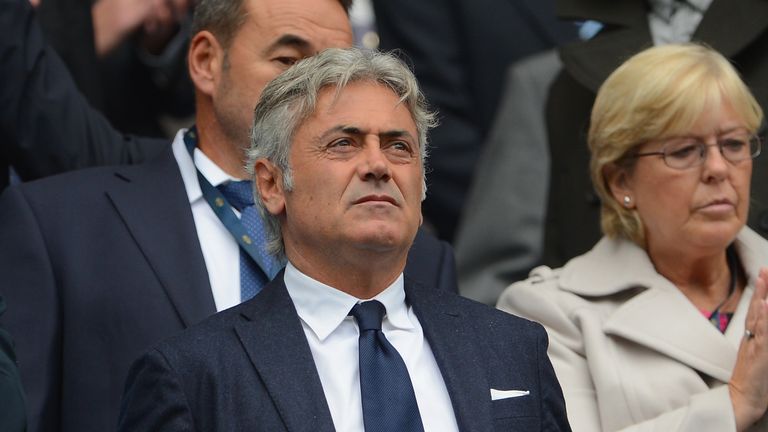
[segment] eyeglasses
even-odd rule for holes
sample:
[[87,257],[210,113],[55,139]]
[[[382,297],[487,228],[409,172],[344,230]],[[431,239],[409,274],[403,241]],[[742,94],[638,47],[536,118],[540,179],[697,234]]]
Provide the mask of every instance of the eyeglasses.
[[723,158],[733,163],[756,158],[761,152],[761,141],[758,135],[743,133],[737,133],[722,137],[718,137],[716,144],[707,144],[697,137],[680,137],[670,139],[660,151],[640,153],[635,154],[630,157],[640,157],[658,155],[662,157],[666,165],[674,169],[685,169],[699,166],[703,164],[707,157],[707,147],[717,146]]

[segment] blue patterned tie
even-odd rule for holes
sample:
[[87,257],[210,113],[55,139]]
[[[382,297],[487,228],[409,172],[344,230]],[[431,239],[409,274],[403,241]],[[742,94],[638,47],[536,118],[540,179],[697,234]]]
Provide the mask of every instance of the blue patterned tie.
[[423,432],[423,427],[411,380],[405,364],[398,352],[388,341],[381,329],[385,308],[380,302],[374,300],[355,304],[350,313],[357,321],[360,332],[359,341],[359,365],[364,427],[366,432]]
[[[279,265],[276,259],[266,252],[264,245],[266,244],[266,232],[258,210],[254,206],[253,190],[251,181],[236,181],[217,186],[229,203],[242,214],[240,221],[250,236],[260,253],[260,257],[267,266],[267,272],[273,273],[275,266]],[[248,254],[240,246],[240,265],[241,301],[245,301],[256,295],[269,280],[267,276]]]

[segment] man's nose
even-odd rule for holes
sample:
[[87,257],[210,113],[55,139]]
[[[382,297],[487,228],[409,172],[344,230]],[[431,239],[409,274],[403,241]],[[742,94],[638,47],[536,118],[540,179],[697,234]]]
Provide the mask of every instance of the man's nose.
[[378,140],[371,140],[372,142],[367,143],[363,152],[362,159],[359,167],[361,178],[368,180],[381,180],[385,181],[389,180],[391,174],[390,169],[390,163],[380,146]]

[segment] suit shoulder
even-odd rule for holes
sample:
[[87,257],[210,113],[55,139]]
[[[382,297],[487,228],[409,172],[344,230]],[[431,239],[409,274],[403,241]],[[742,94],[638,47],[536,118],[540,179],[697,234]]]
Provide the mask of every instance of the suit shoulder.
[[152,159],[142,163],[131,165],[110,165],[90,167],[66,172],[11,186],[33,201],[37,198],[54,198],[62,195],[69,199],[88,196],[94,193],[101,194],[106,186],[114,182],[127,181],[128,178],[141,178],[149,170],[149,166],[162,158],[173,158],[170,148],[170,141],[157,139],[157,146],[164,146],[168,147]]
[[462,307],[472,318],[475,326],[480,330],[496,334],[500,333],[509,335],[513,334],[517,337],[538,337],[545,332],[543,327],[538,323],[514,314],[506,312],[473,300],[461,297]]
[[231,351],[239,342],[235,330],[236,323],[243,321],[239,311],[240,305],[226,310],[219,312],[196,324],[155,344],[148,349],[146,356],[153,352],[158,353],[174,366],[184,369],[207,363],[214,364],[221,360],[219,356],[224,356]]

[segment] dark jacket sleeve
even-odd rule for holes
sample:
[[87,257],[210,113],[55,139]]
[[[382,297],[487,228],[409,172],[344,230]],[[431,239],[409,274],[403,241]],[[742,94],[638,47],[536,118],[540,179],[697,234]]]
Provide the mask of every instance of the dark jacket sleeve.
[[0,0],[0,102],[0,160],[4,159],[13,166],[25,181],[65,171],[89,166],[139,162],[157,154],[163,147],[158,140],[141,138],[121,134],[98,112],[91,107],[76,86],[62,61],[44,39],[33,10],[26,0]]
[[19,370],[27,398],[30,431],[57,430],[59,422],[59,388],[61,369],[60,359],[61,323],[58,298],[53,271],[49,258],[49,251],[32,208],[18,187],[10,187],[0,197],[0,272],[2,279],[0,294],[8,304],[8,310],[0,319],[2,326],[10,332],[16,340],[15,350],[19,361]]
[[163,431],[167,432],[180,431],[196,431],[190,408],[178,376],[163,354],[157,350],[152,350],[138,359],[133,365],[129,373],[122,402],[118,428],[120,432]]
[[536,346],[539,369],[539,377],[542,396],[541,402],[542,404],[542,431],[572,431],[567,416],[566,406],[562,389],[557,378],[553,367],[547,353],[548,347],[548,337],[546,332],[540,324],[536,324],[537,328],[537,342]]
[[[7,432],[21,432],[26,431],[26,417],[24,396],[19,376],[16,365],[16,361],[10,336],[4,330],[0,328],[0,430]],[[4,302],[2,297],[0,297],[0,314],[1,316],[5,308]]]

